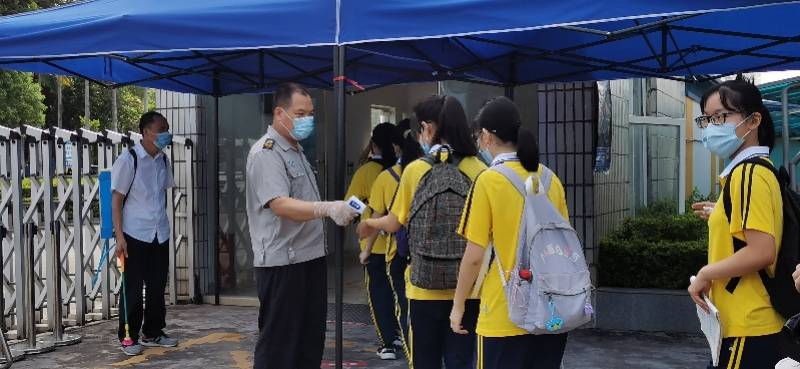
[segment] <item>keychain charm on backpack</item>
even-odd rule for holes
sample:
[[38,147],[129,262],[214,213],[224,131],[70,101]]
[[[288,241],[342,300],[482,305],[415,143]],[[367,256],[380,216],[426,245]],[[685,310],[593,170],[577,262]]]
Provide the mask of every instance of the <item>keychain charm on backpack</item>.
[[555,309],[555,305],[551,296],[549,303],[549,307],[551,318],[546,324],[546,329],[550,332],[555,332],[561,330],[563,327],[564,322],[556,313]]
[[591,304],[587,302],[584,307],[584,311],[585,315],[590,316],[594,314],[594,310],[592,305]]
[[520,269],[518,273],[520,278],[525,281],[530,282],[532,281],[532,274],[531,270],[527,269]]

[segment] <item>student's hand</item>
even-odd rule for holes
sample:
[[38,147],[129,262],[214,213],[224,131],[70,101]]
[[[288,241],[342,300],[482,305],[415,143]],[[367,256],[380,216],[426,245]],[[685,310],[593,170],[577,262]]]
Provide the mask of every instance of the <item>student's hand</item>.
[[371,252],[366,250],[364,250],[360,252],[359,256],[359,260],[362,265],[367,265],[369,262],[369,260],[368,260],[371,255]]
[[800,264],[798,264],[795,271],[792,275],[794,279],[796,289],[800,292]]
[[702,275],[702,269],[692,281],[688,289],[689,294],[694,302],[706,312],[709,313],[709,309],[704,299],[704,296],[707,296],[709,291],[711,287],[711,281],[706,279]]
[[691,205],[695,215],[704,220],[708,220],[709,217],[715,205],[715,203],[707,201],[702,202],[698,202]]
[[127,258],[128,256],[127,247],[127,243],[124,237],[117,237],[116,240],[116,244],[115,253],[118,258],[123,258],[121,257]]
[[450,315],[450,326],[453,332],[457,334],[466,335],[470,332],[464,329],[462,325],[462,321],[464,313],[464,305],[462,304],[460,305],[454,302]]
[[378,229],[372,227],[372,219],[368,219],[361,222],[357,227],[357,233],[359,240],[362,240],[370,237],[374,235],[378,232]]

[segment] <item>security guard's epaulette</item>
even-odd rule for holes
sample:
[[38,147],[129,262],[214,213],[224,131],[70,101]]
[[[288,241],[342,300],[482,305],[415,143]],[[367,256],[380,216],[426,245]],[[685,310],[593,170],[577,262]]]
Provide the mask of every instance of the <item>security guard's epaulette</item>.
[[275,142],[275,140],[273,139],[268,139],[264,141],[263,149],[272,150],[274,146]]

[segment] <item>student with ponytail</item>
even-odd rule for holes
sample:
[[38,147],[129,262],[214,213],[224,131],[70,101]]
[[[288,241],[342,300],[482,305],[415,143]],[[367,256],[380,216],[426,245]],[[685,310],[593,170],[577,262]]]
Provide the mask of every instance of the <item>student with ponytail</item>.
[[[394,316],[394,300],[389,280],[386,274],[385,255],[388,236],[376,235],[367,239],[361,239],[360,244],[361,250],[360,261],[365,267],[365,283],[367,288],[368,300],[377,334],[381,342],[376,354],[383,360],[391,360],[396,359],[395,342],[399,340],[396,320]],[[396,164],[397,156],[392,142],[395,126],[390,123],[382,123],[373,128],[371,140],[371,155],[368,161],[362,165],[356,170],[344,199],[356,196],[360,200],[368,204],[371,189],[380,172]],[[371,212],[369,208],[362,215],[363,219],[370,218]]]
[[[422,151],[411,128],[409,119],[403,119],[395,128],[392,142],[400,157],[398,163],[380,173],[374,182],[369,199],[369,205],[373,213],[372,218],[378,218],[386,215],[395,197],[402,172],[408,164],[422,156]],[[400,338],[394,346],[404,349],[408,357],[407,341],[408,323],[408,317],[407,313],[408,303],[405,292],[405,273],[409,257],[407,247],[398,254],[397,239],[397,234],[388,234],[387,239],[387,247],[385,255],[385,271],[389,279],[395,301],[395,315],[398,325]],[[367,247],[362,253],[361,260],[370,259],[371,249]]]
[[[522,220],[524,199],[511,182],[502,173],[492,170],[486,170],[474,182],[457,232],[467,239],[467,248],[462,259],[450,318],[451,328],[455,333],[466,335],[472,333],[465,322],[465,303],[478,278],[483,263],[489,258],[497,257],[502,265],[515,265],[520,225]],[[509,318],[507,302],[496,263],[492,262],[485,274],[485,280],[477,281],[480,286],[480,313],[477,324],[478,346],[478,369],[521,369],[526,368],[559,369],[566,343],[566,334],[542,335],[533,335],[515,325]],[[503,96],[489,100],[483,107],[475,120],[480,129],[478,140],[481,156],[490,158],[492,166],[507,166],[522,178],[533,177],[536,187],[542,172],[549,169],[540,164],[536,135],[522,126],[519,111],[513,102]],[[563,185],[554,174],[546,192],[549,199],[565,220],[569,218]],[[488,258],[486,249],[493,248]]]
[[[359,236],[366,237],[380,230],[393,233],[406,226],[408,231],[411,263],[406,273],[406,292],[409,303],[409,341],[411,361],[414,369],[441,369],[443,364],[448,369],[474,369],[475,342],[474,329],[478,313],[478,300],[465,302],[464,325],[474,332],[470,335],[455,334],[450,330],[448,315],[452,307],[459,258],[467,244],[455,232],[471,183],[486,166],[476,157],[477,151],[463,108],[456,98],[448,96],[432,96],[421,101],[413,108],[420,125],[419,141],[426,156],[407,165],[402,173],[396,196],[386,216],[367,220]],[[439,258],[440,253],[460,253],[458,258]],[[452,188],[443,189],[451,185],[464,189],[463,198]],[[437,257],[423,257],[421,250],[426,250]],[[433,281],[431,270],[441,271],[436,275],[441,278]],[[440,203],[449,206],[434,206]]]

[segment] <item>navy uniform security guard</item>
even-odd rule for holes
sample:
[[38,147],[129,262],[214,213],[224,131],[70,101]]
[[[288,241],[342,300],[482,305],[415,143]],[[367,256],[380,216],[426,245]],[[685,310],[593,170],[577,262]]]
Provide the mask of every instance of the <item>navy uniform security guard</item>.
[[326,325],[327,295],[326,249],[322,218],[329,217],[340,226],[350,224],[356,213],[342,201],[321,202],[314,174],[298,142],[310,136],[314,127],[314,109],[308,90],[297,84],[289,83],[278,86],[274,94],[274,121],[266,134],[251,147],[246,164],[246,199],[249,230],[253,248],[255,273],[260,304],[258,321],[259,333],[254,356],[254,369],[319,369],[323,355]]

